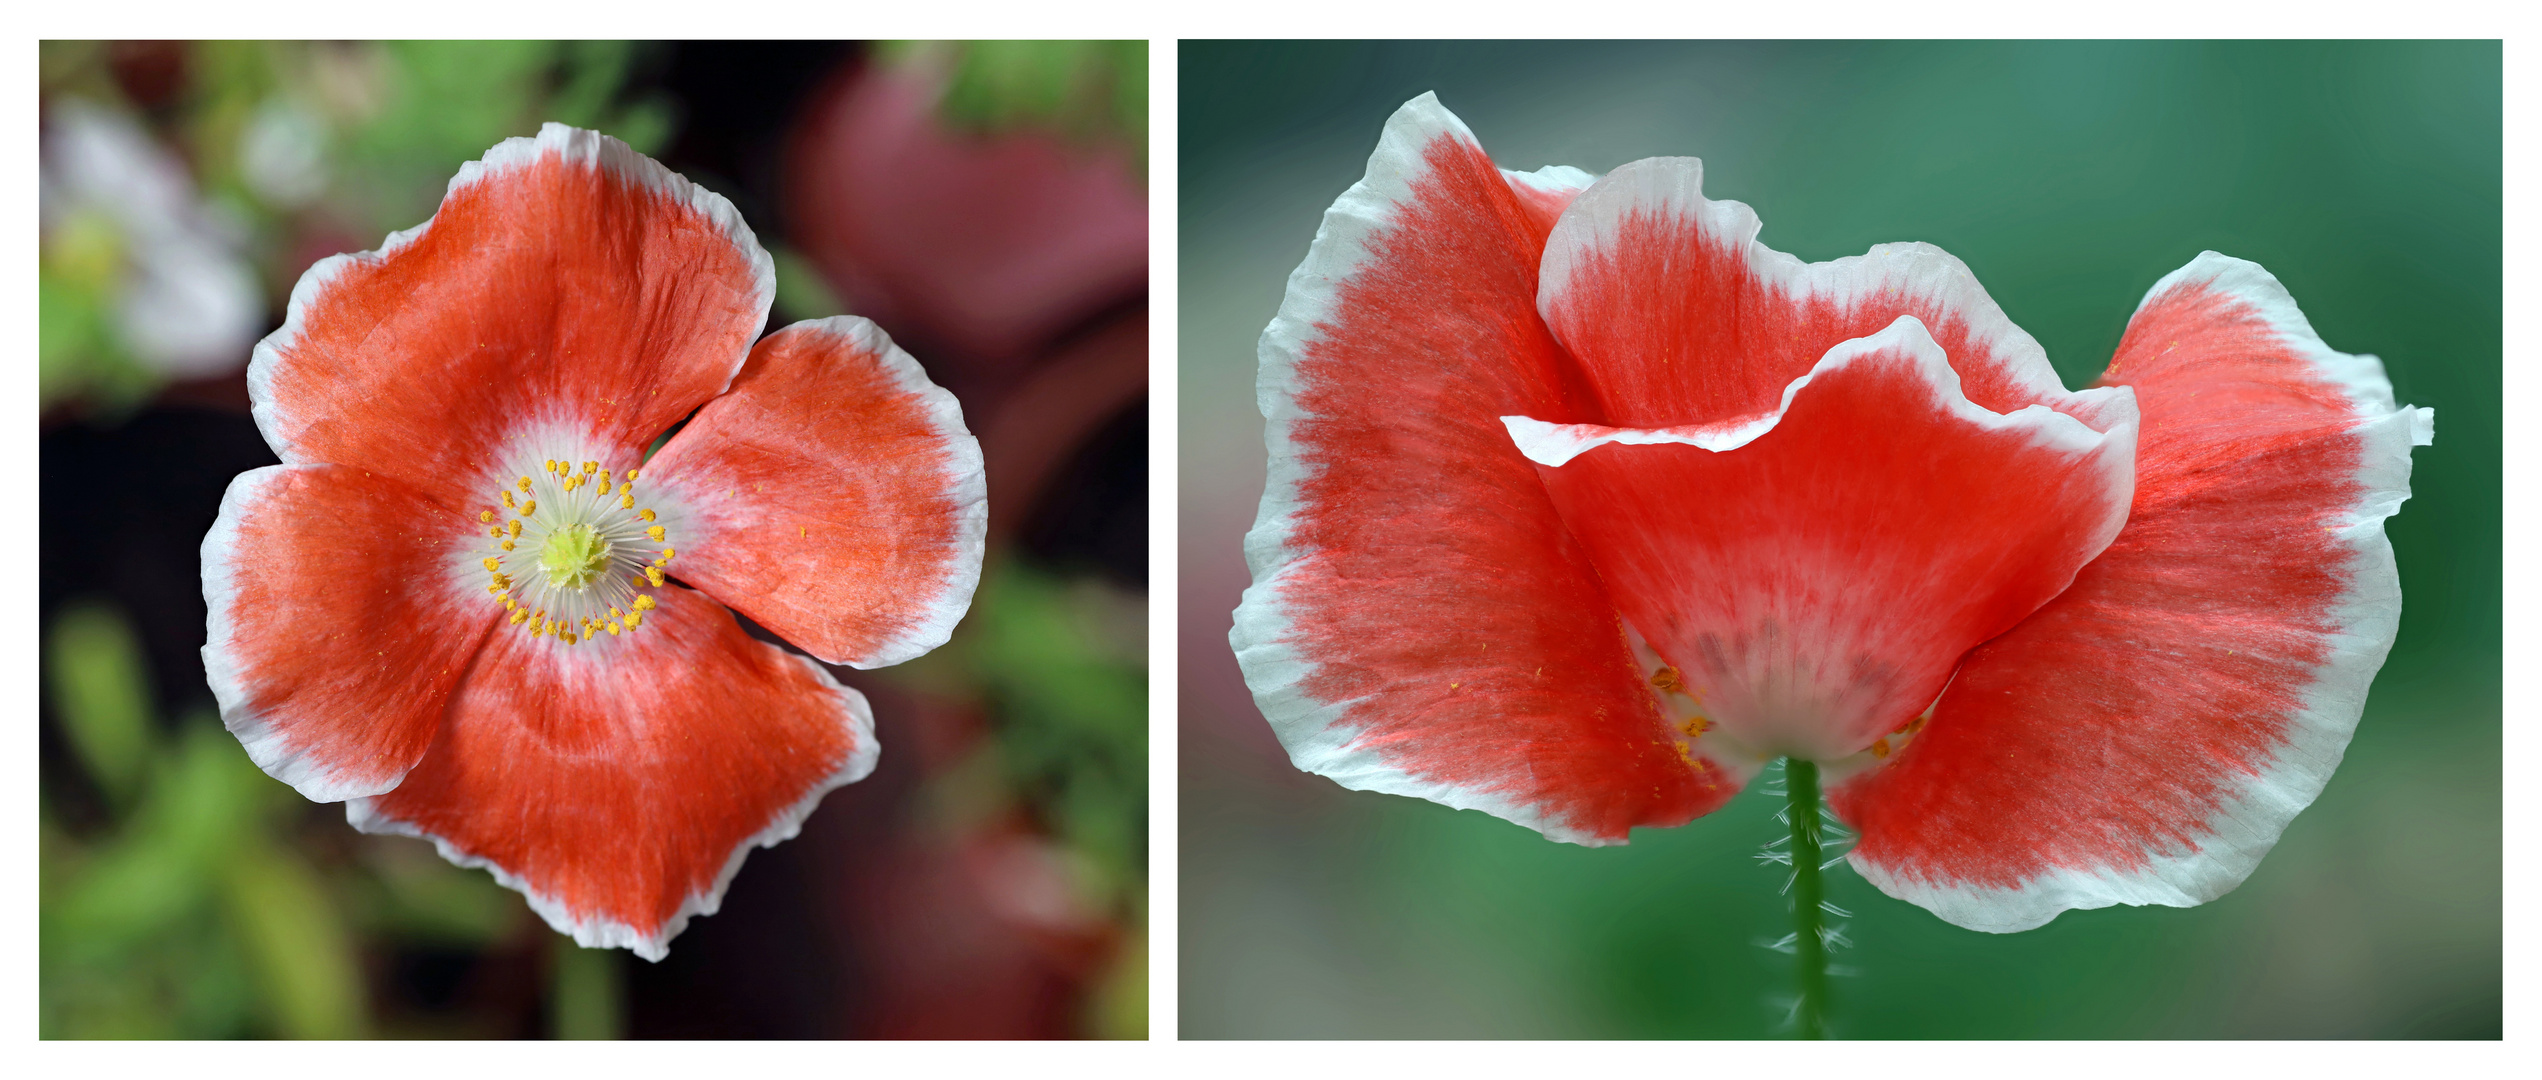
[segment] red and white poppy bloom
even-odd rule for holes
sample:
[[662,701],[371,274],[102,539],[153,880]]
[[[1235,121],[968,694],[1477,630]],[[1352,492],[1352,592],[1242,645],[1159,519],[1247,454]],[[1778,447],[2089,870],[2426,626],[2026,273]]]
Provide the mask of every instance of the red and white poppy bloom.
[[1298,766],[1346,785],[1482,810],[1576,844],[1621,844],[1633,826],[1676,826],[1719,807],[1776,756],[1820,763],[1833,809],[1861,833],[1850,862],[1879,888],[1975,930],[2026,930],[2074,907],[2203,903],[2242,881],[2337,764],[2398,624],[2398,579],[2381,523],[2406,498],[2410,448],[2430,441],[2430,412],[2396,406],[2378,361],[2326,349],[2276,281],[2256,265],[2208,253],[2153,286],[2098,387],[2072,393],[1957,259],[1926,244],[1892,244],[1817,265],[1763,247],[1749,206],[1704,198],[1696,159],[1648,158],[1600,178],[1562,166],[1524,174],[1497,169],[1462,123],[1425,94],[1391,117],[1364,178],[1334,204],[1261,342],[1260,400],[1268,422],[1269,483],[1246,549],[1255,574],[1230,634],[1250,687]]
[[790,839],[825,792],[870,773],[878,753],[866,700],[815,663],[749,637],[734,610],[824,661],[866,669],[905,661],[942,644],[968,605],[978,578],[986,516],[980,454],[954,400],[867,320],[827,318],[760,337],[773,294],[772,262],[730,204],[608,137],[549,123],[536,138],[512,138],[459,171],[434,218],[370,252],[322,260],[294,288],[285,325],[257,346],[249,372],[255,419],[284,463],[238,476],[202,549],[210,632],[203,656],[226,724],[263,769],[315,801],[344,801],[357,829],[428,837],[457,864],[485,867],[575,941],[659,958],[692,915],[713,913],[748,849]]

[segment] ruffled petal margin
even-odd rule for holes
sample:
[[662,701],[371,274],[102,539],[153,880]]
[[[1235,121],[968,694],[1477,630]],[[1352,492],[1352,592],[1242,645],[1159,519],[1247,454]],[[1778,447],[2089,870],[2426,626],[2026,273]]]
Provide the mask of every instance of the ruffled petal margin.
[[793,325],[761,341],[729,392],[706,405],[643,469],[644,482],[682,552],[672,566],[676,575],[821,659],[863,669],[912,660],[945,642],[973,599],[983,557],[987,509],[980,448],[964,425],[960,405],[868,319],[841,317]]
[[2037,342],[2011,322],[1958,258],[1926,243],[1881,244],[1862,255],[1810,264],[1756,242],[1762,221],[1744,203],[1703,197],[1701,161],[1693,158],[1650,158],[1620,166],[1571,202],[1546,240],[1538,304],[1544,320],[1586,373],[1606,423],[1633,429],[1718,424],[1772,412],[1783,390],[1841,342],[1873,335],[1903,316],[1915,316],[1946,352],[1969,400],[1999,414],[2042,403],[2106,431],[2118,418],[2098,415],[2113,399],[2100,392],[2067,393]]
[[1676,673],[1674,681],[1724,733],[1758,755],[1834,761],[1862,751],[1930,706],[1967,650],[2009,628],[2062,591],[2120,530],[2130,506],[2136,429],[2131,415],[2105,432],[2039,404],[2001,415],[1969,402],[1941,349],[1913,316],[1903,316],[1881,333],[1841,344],[1783,392],[1779,410],[1758,424],[1688,429],[1622,429],[1505,418],[1515,442],[1538,466],[1564,522],[1587,549],[1619,610]]
[[330,802],[392,790],[426,752],[447,699],[501,612],[475,590],[483,580],[454,565],[450,553],[472,535],[475,523],[393,480],[350,466],[316,464],[265,467],[234,478],[200,553],[209,623],[203,662],[224,722],[260,767],[313,801]]
[[641,630],[588,650],[514,632],[490,639],[458,689],[430,750],[394,791],[348,803],[347,818],[360,831],[426,837],[454,864],[488,869],[558,930],[586,947],[624,947],[657,961],[693,915],[712,915],[749,850],[790,840],[827,791],[870,774],[878,753],[866,699],[810,660],[751,639],[724,608],[692,590],[671,588]]
[[367,253],[333,256],[311,267],[293,289],[285,325],[257,345],[247,374],[255,419],[283,462],[355,464],[401,480],[453,507],[470,505],[469,492],[509,479],[489,473],[489,451],[519,431],[563,425],[575,439],[640,451],[673,423],[727,386],[763,327],[773,292],[773,264],[731,204],[605,135],[550,123],[536,137],[508,139],[456,174],[435,217]]
[[1261,342],[1260,399],[1270,452],[1268,485],[1246,549],[1255,575],[1229,635],[1251,690],[1297,765],[1351,788],[1403,794],[1490,813],[1574,843],[1621,843],[1634,825],[1678,825],[1722,804],[1744,779],[1681,754],[1596,576],[1496,417],[1516,413],[1563,421],[1590,420],[1576,375],[1533,311],[1537,269],[1550,210],[1583,175],[1569,169],[1513,179],[1493,166],[1464,125],[1425,94],[1390,117],[1364,178],[1335,202]]
[[2400,602],[2394,559],[2381,524],[2407,497],[2411,447],[2432,440],[2430,410],[2396,406],[2379,361],[2328,350],[2275,279],[2255,264],[2208,253],[2156,284],[2136,313],[2103,381],[2135,388],[2143,415],[2135,503],[2125,530],[2067,591],[2009,633],[1971,652],[1922,734],[1890,761],[1830,790],[1833,807],[1862,833],[1850,861],[1875,886],[1967,928],[2006,933],[2042,925],[2063,911],[2121,904],[2199,905],[2243,882],[2298,812],[2317,796],[2341,757],[2397,627]]

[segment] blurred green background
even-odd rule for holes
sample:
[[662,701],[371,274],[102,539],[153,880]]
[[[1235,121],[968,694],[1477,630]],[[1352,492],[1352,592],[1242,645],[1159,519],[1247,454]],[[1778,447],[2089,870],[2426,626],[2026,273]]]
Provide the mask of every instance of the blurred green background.
[[1831,1019],[1838,1037],[2488,1037],[2501,1034],[2500,620],[2501,52],[2498,43],[1184,43],[1181,49],[1181,1025],[1185,1037],[1770,1037],[1782,1018],[1791,960],[1757,945],[1785,932],[1779,875],[1748,856],[1779,831],[1772,798],[1752,790],[1713,816],[1598,851],[1553,843],[1503,821],[1405,798],[1349,791],[1291,768],[1244,688],[1224,635],[1248,575],[1240,550],[1263,480],[1254,344],[1331,201],[1360,176],[1387,114],[1432,89],[1505,168],[1571,164],[1599,173],[1648,155],[1703,157],[1707,194],[1755,206],[1766,244],[1816,262],[1889,241],[1928,240],[1957,255],[2077,387],[2099,374],[2145,289],[2205,248],[2258,261],[2281,278],[2331,347],[2382,356],[2401,401],[2436,409],[2438,440],[2415,454],[2414,497],[2389,525],[2407,598],[2401,630],[2343,767],[2245,885],[2205,907],[2083,910],[2021,935],[1964,932],[1834,869],[1829,898],[1854,912]]
[[[402,1037],[1144,1037],[1146,1021],[1146,800],[1144,191],[1145,43],[560,42],[47,42],[41,44],[40,446],[39,1033],[44,1038]],[[794,841],[751,853],[716,915],[693,922],[661,964],[572,945],[484,872],[449,865],[424,840],[356,834],[339,804],[312,804],[263,774],[221,725],[200,664],[205,624],[198,549],[233,475],[276,460],[251,421],[244,366],[309,264],[426,220],[460,165],[551,120],[605,131],[735,202],[779,267],[773,327],[870,305],[804,250],[833,237],[789,219],[784,208],[866,189],[816,169],[783,172],[792,155],[850,142],[829,167],[891,167],[893,149],[936,149],[934,177],[1032,204],[1057,172],[1007,169],[1020,144],[1064,146],[1039,158],[1106,179],[1137,235],[1095,238],[1137,253],[1123,294],[1082,296],[1001,355],[967,355],[943,329],[895,319],[889,331],[955,393],[996,470],[989,559],[971,610],[947,646],[889,671],[835,673],[870,697],[884,754],[872,777],[829,794]],[[838,100],[891,80],[930,80],[875,151],[876,109],[824,127]],[[1045,393],[1088,367],[1131,372],[1103,395]],[[1119,278],[1081,248],[1036,253],[1055,271]]]

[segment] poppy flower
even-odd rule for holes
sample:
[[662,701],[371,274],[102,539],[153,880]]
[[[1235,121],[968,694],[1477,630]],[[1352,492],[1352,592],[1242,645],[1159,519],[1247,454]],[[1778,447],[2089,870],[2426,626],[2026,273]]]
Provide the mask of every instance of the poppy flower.
[[760,337],[773,293],[772,262],[730,203],[608,137],[552,123],[461,168],[434,217],[372,252],[322,260],[295,287],[285,324],[256,347],[248,375],[257,425],[284,463],[238,476],[202,549],[210,634],[203,654],[225,723],[261,767],[314,801],[344,801],[357,829],[430,838],[452,862],[485,868],[583,946],[624,946],[657,961],[693,914],[712,914],[748,849],[790,839],[826,791],[870,773],[877,753],[867,701],[812,661],[752,638],[735,611],[825,662],[869,669],[911,659],[946,641],[977,585],[985,517],[979,452],[954,400],[865,319],[820,319]]
[[1958,260],[1926,244],[1893,244],[1817,265],[1763,247],[1749,206],[1704,198],[1698,160],[1649,158],[1600,177],[1562,166],[1525,174],[1498,169],[1462,123],[1425,94],[1390,118],[1364,179],[1335,202],[1261,342],[1260,402],[1268,422],[1269,482],[1246,549],[1255,574],[1230,633],[1249,686],[1298,766],[1350,786],[1481,810],[1580,845],[1622,844],[1633,826],[1676,826],[1718,808],[1775,757],[1818,763],[1832,809],[1860,833],[1848,859],[1874,885],[1963,927],[2002,932],[2039,926],[2067,908],[2205,902],[2238,885],[2337,765],[2398,623],[2398,579],[2381,523],[2406,498],[2410,448],[2430,441],[2431,413],[2396,406],[2378,361],[2325,348],[2279,283],[2256,265],[2207,252],[2152,287],[2098,387],[2072,392]]

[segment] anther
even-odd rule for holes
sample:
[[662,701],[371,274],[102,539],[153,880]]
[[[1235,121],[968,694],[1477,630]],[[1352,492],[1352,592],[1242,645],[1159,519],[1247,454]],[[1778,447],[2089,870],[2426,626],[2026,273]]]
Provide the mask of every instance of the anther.
[[625,475],[625,479],[631,482],[639,478],[639,471],[630,469]]
[[649,522],[656,520],[656,513],[651,508],[638,510],[638,516],[642,519]]
[[637,613],[653,609],[657,606],[656,601],[650,595],[638,595],[632,605]]
[[501,561],[499,557],[485,557],[482,561],[484,568],[490,572],[499,571],[501,567]]
[[495,516],[491,510],[480,512],[480,523],[489,523],[493,521]]
[[658,525],[654,525],[649,527],[645,530],[646,534],[652,539],[658,542],[665,540],[665,527]]
[[613,636],[617,636],[622,633],[622,625],[618,622],[614,621],[607,624],[606,630]]
[[526,493],[530,491],[532,487],[532,482],[530,477],[524,475],[518,478],[516,487],[522,492]]
[[528,611],[515,607],[508,621],[511,625],[518,625],[525,621],[528,615]]
[[640,626],[642,621],[642,611],[641,610],[627,614],[625,620],[625,624],[628,629],[632,630]]
[[506,508],[517,508],[517,504],[511,491],[507,489],[501,492],[502,502]]
[[524,504],[520,509],[521,513],[526,517],[535,515],[537,504],[535,499],[525,500]]
[[511,551],[515,549],[516,545],[515,541],[508,539],[504,539],[500,545],[501,549],[507,551]]
[[665,584],[665,577],[661,568],[656,566],[647,566],[644,571],[646,577],[651,585],[658,588]]
[[520,535],[522,527],[522,522],[516,519],[509,522],[507,526],[508,533],[511,537],[516,538]]
[[666,547],[661,552],[661,556],[666,560],[676,557],[676,548]]

